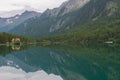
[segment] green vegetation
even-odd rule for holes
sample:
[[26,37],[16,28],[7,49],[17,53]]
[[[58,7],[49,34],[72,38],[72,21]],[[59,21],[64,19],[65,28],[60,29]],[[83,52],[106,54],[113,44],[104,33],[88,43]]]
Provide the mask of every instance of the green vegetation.
[[[44,45],[59,44],[72,44],[91,43],[106,43],[104,42],[120,43],[120,28],[119,30],[120,22],[120,4],[119,6],[120,0],[91,0],[90,2],[83,7],[75,11],[67,13],[64,15],[60,15],[64,13],[64,8],[60,11],[58,16],[52,16],[49,14],[48,16],[48,13],[49,11],[44,12],[41,16],[34,19],[31,19],[26,22],[22,24],[21,24],[13,30],[10,32],[18,35],[22,35],[32,37],[42,37],[44,38],[37,39],[37,42],[39,42]],[[53,32],[49,30],[53,27]],[[27,25],[23,25],[26,24],[27,22]],[[47,37],[44,37],[45,35]],[[50,36],[53,35],[55,36]],[[60,29],[57,29],[58,28]]]
[[74,30],[69,31],[66,33],[62,34],[49,37],[45,37],[40,39],[38,39],[38,41],[43,42],[47,41],[46,42],[50,41],[48,42],[50,43],[51,41],[51,44],[73,44],[88,43],[103,43],[108,41],[112,41],[114,43],[120,43],[120,29],[119,31],[120,20],[115,20],[115,22],[112,18],[112,20],[104,20],[104,19],[102,20],[101,19],[94,21],[90,21],[90,22],[86,24],[81,26],[81,25],[76,27]]
[[34,41],[34,39],[31,39],[26,37],[18,36],[9,34],[2,32],[4,33],[0,33],[0,44],[11,44],[12,45],[11,41],[12,43],[12,38],[16,38],[16,37],[21,39],[21,42],[26,44]]
[[[73,44],[90,43],[95,43],[93,44],[99,43],[112,42],[116,44],[119,44],[120,42],[120,7],[119,5],[120,1],[118,0],[111,1],[107,0],[91,0],[91,2],[79,10],[68,14],[64,15],[63,20],[64,20],[68,17],[72,16],[74,18],[70,18],[68,22],[64,24],[67,24],[63,26],[60,27],[62,28],[58,30],[59,33],[63,33],[62,34],[51,36],[46,37],[38,39],[38,42],[48,42],[52,44]],[[69,27],[67,26],[72,27],[68,30],[66,30],[66,27]],[[71,23],[75,23],[76,24],[72,26]]]

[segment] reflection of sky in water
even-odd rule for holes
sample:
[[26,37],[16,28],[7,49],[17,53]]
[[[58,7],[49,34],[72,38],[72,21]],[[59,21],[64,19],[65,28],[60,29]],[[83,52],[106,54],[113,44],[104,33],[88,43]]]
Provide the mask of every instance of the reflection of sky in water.
[[[118,53],[120,52],[118,48],[105,47],[99,48],[101,47],[92,46],[94,47],[87,47],[73,48],[71,51],[71,48],[70,48],[63,50],[60,49],[60,50],[45,48],[34,47],[27,49],[21,48],[24,50],[20,51],[10,51],[11,54],[7,54],[5,53],[9,53],[9,49],[5,49],[5,47],[1,48],[0,50],[4,50],[0,52],[7,55],[0,56],[0,80],[49,80],[52,72],[52,76],[56,76],[52,80],[93,80],[120,80],[119,67],[120,66],[119,61],[119,55]],[[3,79],[7,77],[4,76],[8,76],[7,79]],[[12,66],[10,67],[4,67],[6,66]],[[44,77],[41,76],[45,76],[45,79],[41,79],[44,78]],[[39,71],[39,70],[43,70],[44,71]],[[112,55],[112,59],[111,57]]]
[[27,73],[25,72],[21,69],[17,69],[12,67],[4,66],[2,67],[0,67],[0,79],[3,80],[63,80],[61,77],[53,74],[48,74],[45,72],[41,70],[42,71],[31,72]]

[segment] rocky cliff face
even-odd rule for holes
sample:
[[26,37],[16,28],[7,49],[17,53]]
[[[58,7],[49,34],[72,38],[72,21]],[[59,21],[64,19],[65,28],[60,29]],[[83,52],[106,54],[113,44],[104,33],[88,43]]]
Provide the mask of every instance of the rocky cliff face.
[[120,6],[118,4],[120,1],[118,0],[71,0],[64,2],[60,7],[56,8],[51,10],[52,9],[47,9],[43,14],[42,12],[41,16],[33,19],[28,20],[23,23],[19,25],[15,28],[9,31],[10,33],[20,35],[35,37],[39,37],[46,36],[54,34],[62,33],[74,28],[79,25],[80,26],[89,22],[90,21],[94,21],[96,20],[104,17],[106,20],[109,17],[119,16],[120,12],[119,13]]
[[81,8],[87,3],[91,0],[70,0],[67,2],[63,3],[60,7],[61,11],[63,8],[63,12],[62,15],[63,15],[70,12],[74,11]]
[[[52,16],[57,16],[57,17],[59,16],[63,16],[68,13],[75,11],[81,8],[91,0],[70,0],[68,1],[63,3],[59,8],[55,9],[51,10],[53,11],[48,11],[52,13],[49,14]],[[71,18],[70,17],[66,17],[68,18],[60,19],[55,23],[57,24],[52,25],[50,28],[49,32],[53,32],[61,28],[61,26],[64,26],[66,22],[67,23]],[[66,29],[69,29],[70,27],[71,26],[67,26]],[[74,21],[73,23],[70,25],[74,25]]]
[[6,32],[12,29],[16,26],[25,21],[26,20],[31,19],[29,18],[34,18],[41,15],[40,14],[40,13],[35,12],[31,11],[26,11],[20,15],[17,15],[13,17],[7,18],[0,18],[0,32]]
[[60,7],[52,9],[53,10],[48,9],[44,12],[46,13],[50,16],[55,16],[53,17],[57,16],[55,17],[60,16],[66,15],[65,14],[76,10],[82,8],[85,4],[89,2],[91,0],[69,0],[65,2],[60,6]]
[[73,27],[75,23],[74,22],[70,23],[70,26],[66,26],[67,25],[69,24],[70,20],[74,17],[76,17],[76,14],[72,15],[74,16],[70,15],[69,14],[80,9],[90,1],[91,0],[69,0],[65,2],[59,7],[54,9],[47,9],[43,14],[42,12],[41,16],[31,20],[25,21],[25,22],[21,24],[17,27],[12,30],[9,31],[9,32],[14,34],[21,35],[29,36],[29,34],[33,33],[32,36],[42,36],[52,34],[61,28],[65,26],[66,27],[66,29],[69,29],[72,25]]

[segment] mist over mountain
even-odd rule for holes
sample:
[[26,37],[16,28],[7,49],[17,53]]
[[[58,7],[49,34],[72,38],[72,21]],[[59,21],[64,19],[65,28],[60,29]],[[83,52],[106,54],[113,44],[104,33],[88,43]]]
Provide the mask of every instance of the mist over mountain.
[[21,14],[19,14],[13,17],[7,18],[0,18],[0,32],[6,32],[14,28],[21,23],[31,18],[34,18],[39,16],[42,14],[32,11],[26,11]]
[[26,11],[24,10],[13,10],[11,11],[6,11],[0,12],[0,17],[3,18],[8,18],[13,17],[17,15],[20,15]]

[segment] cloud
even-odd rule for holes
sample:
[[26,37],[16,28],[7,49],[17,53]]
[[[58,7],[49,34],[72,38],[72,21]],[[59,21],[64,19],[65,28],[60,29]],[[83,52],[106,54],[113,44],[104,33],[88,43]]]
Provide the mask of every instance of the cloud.
[[24,10],[18,10],[8,11],[4,11],[0,12],[0,17],[4,18],[13,17],[18,14],[19,15],[20,15],[26,10],[22,9]]
[[41,70],[42,71],[31,72],[27,73],[25,72],[21,69],[17,69],[12,67],[4,66],[2,67],[0,67],[0,80],[63,80],[61,77],[53,74],[48,74],[45,72]]
[[[66,0],[0,0],[0,17],[8,17],[15,16],[17,14],[18,14],[18,12],[23,13],[19,11],[23,11],[24,9],[24,11],[27,10],[31,11],[42,12],[46,10],[47,8],[51,9],[57,7],[59,7],[64,1],[68,1]],[[9,12],[13,12],[12,13],[13,15],[9,15],[8,11]],[[16,13],[17,12],[13,13],[14,11],[18,11],[17,13]]]
[[30,7],[40,11],[43,11],[47,9],[47,8],[51,8],[49,9],[60,6],[61,3],[67,0],[0,0],[0,11],[7,11],[16,10],[20,10],[25,8],[25,6],[30,6]]

